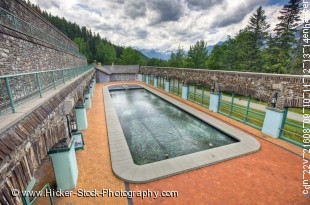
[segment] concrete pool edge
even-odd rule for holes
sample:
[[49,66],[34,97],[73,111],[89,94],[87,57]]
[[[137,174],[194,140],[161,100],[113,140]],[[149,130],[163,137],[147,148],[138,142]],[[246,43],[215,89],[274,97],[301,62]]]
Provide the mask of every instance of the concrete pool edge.
[[104,103],[106,114],[106,118],[108,133],[110,151],[111,155],[112,169],[117,177],[125,181],[132,183],[144,183],[152,181],[181,173],[213,164],[221,162],[255,152],[260,149],[260,143],[255,138],[236,128],[232,127],[225,123],[198,110],[142,84],[136,83],[140,86],[191,114],[222,131],[239,140],[240,142],[190,154],[173,158],[144,165],[136,165],[133,161],[123,132],[117,115],[112,102],[108,88],[112,84],[103,87]]

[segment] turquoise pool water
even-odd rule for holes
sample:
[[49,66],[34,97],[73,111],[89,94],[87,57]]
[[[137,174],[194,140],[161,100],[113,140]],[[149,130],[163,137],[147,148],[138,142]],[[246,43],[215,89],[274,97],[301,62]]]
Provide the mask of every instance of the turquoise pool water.
[[234,143],[238,141],[184,111],[159,97],[144,89],[134,89],[136,90],[110,91],[111,97],[132,156],[134,162],[137,166],[188,154]]

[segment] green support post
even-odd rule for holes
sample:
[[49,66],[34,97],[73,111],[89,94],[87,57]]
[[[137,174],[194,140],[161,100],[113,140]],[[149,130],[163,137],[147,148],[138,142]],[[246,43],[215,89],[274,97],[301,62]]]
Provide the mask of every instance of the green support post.
[[222,92],[219,92],[219,97],[218,106],[218,110],[220,113],[221,106],[220,108],[221,104],[222,96]]
[[190,91],[189,93],[190,89],[190,85],[188,85],[187,94],[187,100],[189,99],[189,95]]
[[281,137],[283,135],[283,131],[287,118],[288,112],[288,108],[286,108],[288,107],[284,108],[284,113],[281,127],[280,132],[278,137]]
[[71,73],[72,69],[68,69],[69,80],[71,81]]
[[250,106],[251,96],[248,96],[248,100],[247,105],[245,116],[244,122],[247,122],[248,121],[248,117]]
[[63,81],[64,85],[65,83],[64,70],[63,68],[62,73]]
[[204,87],[202,87],[202,94],[201,105],[203,105],[204,95]]
[[39,94],[42,99],[42,90],[41,81],[40,80],[39,73],[36,73],[36,77],[38,85],[39,90]]
[[180,84],[178,79],[178,95],[180,95],[179,90],[179,86],[180,88],[179,84]]
[[56,72],[52,71],[52,75],[54,87],[56,90],[56,84],[55,77],[55,73]]
[[195,82],[194,87],[194,100],[195,102],[196,94],[196,86],[197,86]]
[[12,112],[15,113],[15,109],[14,102],[11,89],[9,83],[9,79],[7,78],[5,78],[5,81],[7,90],[9,97],[11,108]]
[[232,96],[232,98],[230,108],[229,116],[233,115],[232,114],[233,107],[234,101],[234,97],[235,93],[233,91]]

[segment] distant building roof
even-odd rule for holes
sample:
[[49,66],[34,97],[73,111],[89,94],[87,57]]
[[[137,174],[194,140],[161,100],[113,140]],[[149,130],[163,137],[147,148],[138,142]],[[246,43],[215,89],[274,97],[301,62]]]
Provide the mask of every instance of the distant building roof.
[[98,70],[103,72],[107,74],[134,74],[138,73],[139,69],[139,66],[137,65],[104,65],[102,66],[100,66],[94,67]]

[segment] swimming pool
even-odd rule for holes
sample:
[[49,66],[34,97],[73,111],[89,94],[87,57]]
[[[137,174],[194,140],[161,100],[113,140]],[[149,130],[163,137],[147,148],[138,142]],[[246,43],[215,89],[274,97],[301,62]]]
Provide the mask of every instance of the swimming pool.
[[130,151],[135,164],[141,165],[176,157],[201,151],[238,142],[237,140],[196,118],[190,114],[175,106],[159,97],[144,89],[131,89],[133,90],[114,91],[110,91],[110,94]]
[[[139,85],[147,91],[140,91],[145,94],[149,91],[154,98],[155,105],[159,100],[155,98],[157,96],[168,102],[173,104],[174,109],[180,109],[191,115],[194,118],[200,119],[196,122],[196,128],[200,126],[204,123],[208,124],[220,133],[228,135],[230,140],[235,139],[223,146],[209,146],[214,148],[199,151],[187,154],[181,154],[175,157],[168,154],[168,159],[162,159],[152,162],[140,157],[143,162],[141,165],[136,164],[137,162],[130,150],[125,135],[127,129],[133,129],[129,132],[135,133],[133,123],[123,130],[121,123],[130,112],[135,112],[131,109],[123,110],[125,117],[124,119],[118,117],[117,110],[118,105],[113,103],[113,97],[119,103],[119,107],[124,106],[117,96],[111,97],[109,90],[109,86],[112,88],[113,85],[103,87],[103,91],[106,119],[108,134],[110,152],[113,172],[119,178],[125,181],[133,183],[143,183],[170,176],[231,159],[258,151],[260,148],[260,144],[255,138],[244,132],[190,106],[165,94],[145,85],[141,84]],[[163,132],[163,136],[170,134],[169,128],[173,125],[168,123],[169,119],[166,123],[158,122],[153,122],[154,125],[168,126],[167,129],[159,127],[155,128],[151,128],[148,132],[156,134]],[[144,140],[140,141],[140,146],[136,147],[140,154],[142,148],[150,147],[153,149],[152,137],[148,137],[145,145]],[[154,118],[152,108],[144,107],[146,116],[150,115],[149,119]],[[135,98],[135,96],[126,96],[128,104],[131,98]],[[142,136],[146,136],[146,133],[141,134],[138,128],[136,132]],[[173,115],[184,115],[178,111]],[[146,106],[142,101],[139,106]],[[131,86],[124,86],[127,90]],[[179,129],[176,129],[171,134],[172,135]],[[201,130],[194,133],[202,133]],[[174,140],[170,140],[171,143],[175,143]],[[196,140],[200,138],[196,135]],[[158,144],[153,146],[158,148]],[[162,153],[161,157],[166,155]],[[133,87],[137,88],[137,84]],[[207,140],[205,144],[209,143]],[[146,128],[140,129],[147,130]],[[177,144],[181,144],[179,141]]]

